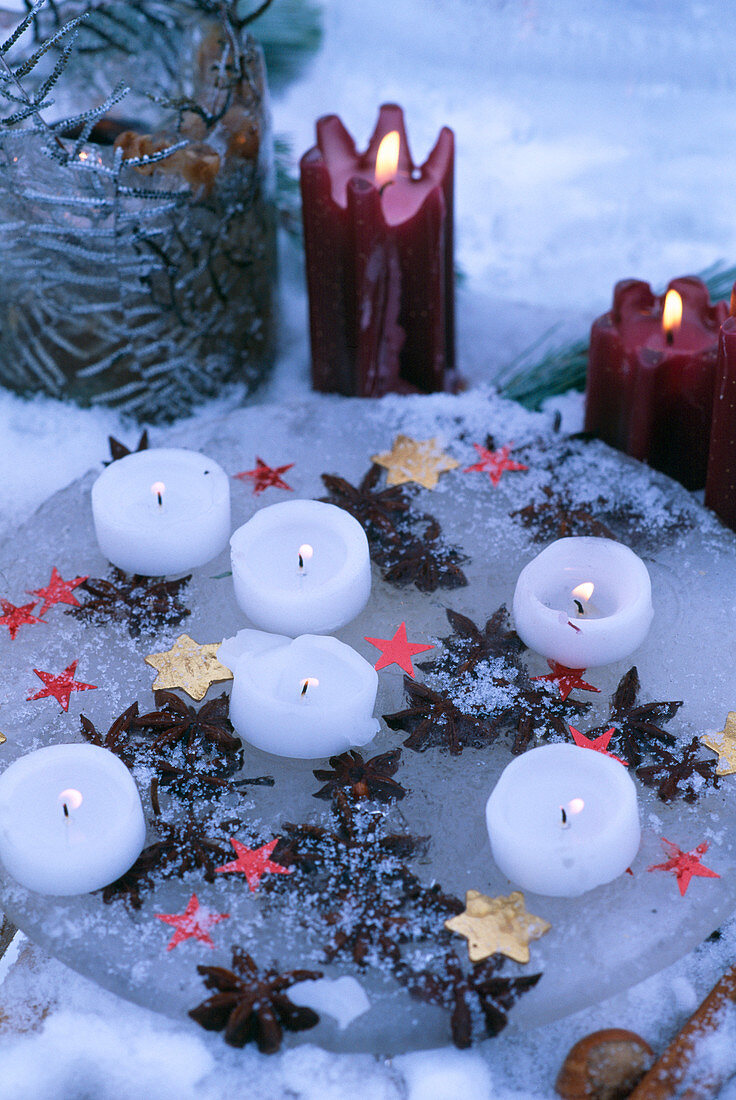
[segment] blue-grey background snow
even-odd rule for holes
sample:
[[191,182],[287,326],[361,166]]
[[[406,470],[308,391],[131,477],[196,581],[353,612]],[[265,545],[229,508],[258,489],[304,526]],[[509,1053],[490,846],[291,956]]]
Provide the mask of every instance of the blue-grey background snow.
[[[355,0],[324,0],[324,45],[300,80],[274,103],[275,128],[290,137],[296,157],[313,141],[315,117],[334,110],[364,145],[381,101],[396,100],[405,107],[414,156],[421,161],[444,123],[456,130],[458,262],[466,277],[459,299],[460,363],[471,382],[486,380],[552,327],[555,341],[583,334],[594,316],[608,306],[614,281],[633,274],[661,285],[672,276],[697,271],[720,259],[736,264],[736,71],[733,65],[736,29],[722,0]],[[5,961],[0,989],[0,1100],[118,1100],[119,1096],[148,1094],[154,1100],[214,1100],[237,1095],[333,1099],[355,1094],[366,1100],[452,1100],[463,1095],[504,1098],[549,1097],[562,1056],[575,1039],[597,1027],[617,1025],[637,1029],[658,1048],[667,1042],[736,953],[736,924],[731,923],[719,942],[705,945],[671,969],[595,1010],[529,1034],[505,1034],[473,1051],[410,1055],[390,1062],[326,1054],[309,1046],[270,1058],[228,1050],[219,1037],[171,1022],[116,999],[25,944],[20,962]],[[131,441],[138,433],[111,411],[82,411],[47,399],[25,400],[0,392],[0,536],[4,536],[53,492],[101,461],[109,432]],[[298,396],[309,388],[306,308],[298,255],[285,243],[282,346],[275,376],[260,401]],[[714,1056],[726,1060],[734,1046],[725,1032]],[[199,420],[224,410],[218,402],[196,413]]]

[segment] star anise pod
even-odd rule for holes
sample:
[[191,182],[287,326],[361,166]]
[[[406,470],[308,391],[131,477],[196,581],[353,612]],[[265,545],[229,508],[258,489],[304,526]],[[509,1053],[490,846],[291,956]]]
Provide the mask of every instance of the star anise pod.
[[405,675],[404,685],[408,706],[404,710],[383,716],[389,728],[410,734],[402,744],[415,751],[422,752],[433,746],[445,747],[454,755],[459,755],[467,745],[477,747],[491,743],[497,737],[497,724],[479,716],[470,715],[462,711],[446,692],[433,689]]
[[191,579],[191,575],[173,580],[135,575],[129,575],[113,567],[109,578],[89,578],[79,586],[79,591],[84,591],[84,602],[78,607],[70,608],[65,612],[84,621],[98,625],[110,622],[122,622],[133,637],[162,625],[172,625],[180,622],[191,613],[180,601],[179,594]]
[[157,816],[161,813],[158,795],[160,786],[164,786],[181,798],[192,801],[202,798],[214,798],[226,792],[236,792],[241,795],[249,786],[275,786],[275,779],[271,776],[245,777],[235,780],[196,769],[186,769],[175,766],[163,757],[156,757],[145,762],[153,764],[158,774],[151,781],[151,799],[154,812]]
[[352,485],[344,478],[324,473],[322,479],[329,495],[321,500],[342,508],[350,513],[365,529],[369,541],[386,538],[393,540],[397,539],[396,522],[410,509],[410,501],[399,486],[376,490],[383,469],[374,462],[357,487]]
[[442,639],[442,651],[440,656],[425,662],[418,662],[418,667],[426,671],[440,672],[458,676],[473,669],[479,662],[488,659],[502,658],[515,662],[526,647],[510,625],[506,605],[501,605],[487,621],[483,628],[478,627],[470,618],[450,608],[446,609],[446,614],[454,634]]
[[134,752],[130,742],[130,736],[133,725],[138,715],[138,703],[134,702],[119,716],[114,720],[106,734],[100,734],[92,722],[84,714],[80,715],[81,732],[84,738],[91,744],[108,749],[121,759],[130,768],[134,765]]
[[693,803],[705,787],[718,786],[718,778],[716,772],[718,761],[711,758],[703,759],[698,754],[702,747],[700,740],[696,735],[682,750],[680,758],[661,746],[656,745],[652,747],[652,754],[656,759],[656,763],[638,768],[636,775],[645,785],[656,788],[658,795],[662,801],[669,802],[682,795],[687,803]]
[[[213,749],[226,756],[240,753],[242,742],[235,734],[229,718],[229,698],[226,692],[201,706],[198,710],[188,705],[175,693],[161,690],[153,693],[158,710],[137,716],[133,721],[133,728],[153,735],[148,745],[154,754],[167,755],[176,745],[182,745],[187,763],[191,764],[204,749]],[[231,770],[240,766],[242,754],[233,763]]]
[[107,466],[132,453],[136,453],[148,449],[148,433],[146,428],[142,433],[137,446],[134,451],[122,443],[112,436],[107,437],[110,449],[111,459],[102,463]]
[[403,978],[412,997],[451,1010],[451,1028],[453,1041],[458,1048],[465,1049],[471,1045],[473,1038],[473,1002],[477,1003],[484,1018],[486,1035],[492,1037],[500,1033],[508,1022],[507,1013],[521,996],[536,985],[541,977],[541,973],[513,978],[496,976],[503,963],[503,957],[495,955],[475,965],[468,974],[463,969],[455,953],[446,956],[444,971],[440,973],[428,970],[415,974],[407,973]]
[[403,536],[398,544],[384,552],[378,560],[384,566],[382,579],[399,587],[413,583],[420,592],[432,592],[439,588],[452,589],[467,586],[467,579],[460,566],[463,557],[456,549],[443,547],[440,541],[441,525],[432,517],[421,517],[427,520],[426,525],[419,534]]
[[393,969],[401,966],[401,953],[399,944],[409,938],[408,928],[410,920],[405,908],[405,898],[380,888],[373,882],[358,890],[352,885],[341,888],[331,899],[332,906],[324,918],[327,925],[336,929],[332,941],[325,949],[325,962],[332,962],[336,956],[348,949],[357,966],[364,967],[369,961],[369,957],[373,951],[384,964]]
[[352,750],[329,758],[330,769],[316,769],[312,772],[316,778],[325,784],[320,790],[314,793],[314,797],[326,800],[332,799],[338,791],[343,791],[350,796],[357,799],[373,799],[385,803],[403,798],[407,792],[399,782],[392,778],[399,767],[401,752],[400,748],[378,755],[366,761],[358,751]]
[[593,514],[591,504],[574,504],[569,496],[562,491],[545,485],[542,490],[545,499],[541,502],[531,503],[510,513],[511,518],[516,518],[526,527],[532,529],[534,542],[542,542],[572,536],[592,536],[616,539],[615,535],[610,528]]
[[143,901],[142,894],[153,887],[152,874],[160,868],[161,856],[158,844],[154,843],[143,850],[137,860],[125,873],[112,883],[102,888],[102,898],[105,903],[109,904],[116,900],[122,900],[126,906],[138,911],[142,907]]
[[634,665],[622,677],[611,699],[610,720],[592,731],[588,736],[594,736],[614,726],[616,732],[611,742],[611,751],[623,756],[629,764],[638,767],[654,745],[672,747],[676,742],[675,736],[662,728],[662,724],[671,720],[683,705],[683,701],[660,701],[637,705],[640,683],[637,669]]
[[189,1012],[189,1016],[207,1030],[225,1032],[225,1042],[239,1048],[254,1040],[262,1053],[269,1054],[279,1051],[283,1038],[283,1030],[300,1031],[312,1028],[319,1022],[319,1017],[312,1009],[293,1004],[285,991],[298,982],[322,978],[323,972],[297,969],[280,974],[275,968],[260,970],[249,954],[234,946],[232,956],[232,969],[199,965],[197,969],[207,988],[218,991]]

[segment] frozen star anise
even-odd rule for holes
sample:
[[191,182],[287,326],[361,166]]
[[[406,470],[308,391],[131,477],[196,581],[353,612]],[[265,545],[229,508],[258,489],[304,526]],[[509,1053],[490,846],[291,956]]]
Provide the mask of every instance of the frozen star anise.
[[526,647],[510,625],[506,605],[501,605],[486,622],[483,628],[478,627],[470,618],[450,608],[446,609],[446,615],[454,633],[443,639],[441,655],[429,661],[418,663],[418,667],[426,671],[440,672],[458,676],[471,670],[481,661],[500,657],[514,662]]
[[[175,693],[161,690],[153,694],[158,710],[134,717],[132,725],[136,729],[151,736],[148,745],[154,754],[169,755],[174,746],[181,745],[187,762],[191,763],[205,750],[214,749],[227,756],[238,754],[242,748],[242,741],[235,734],[229,718],[229,699],[226,692],[202,705],[198,710],[188,705]],[[238,768],[241,761],[240,757],[232,763]]]
[[704,759],[698,753],[703,749],[699,737],[693,737],[689,743],[683,747],[679,756],[660,745],[652,746],[651,754],[657,761],[652,765],[646,765],[637,769],[636,775],[645,785],[655,788],[661,801],[669,802],[681,796],[687,802],[692,804],[703,790],[709,787],[718,786],[716,771],[718,760],[710,758]]
[[454,755],[461,753],[466,746],[479,747],[493,742],[497,735],[497,722],[463,712],[446,692],[436,690],[405,675],[404,685],[408,706],[405,710],[382,716],[391,729],[404,731],[410,734],[402,744],[415,751],[422,752],[433,746],[444,746]]
[[380,466],[373,463],[357,487],[352,485],[344,478],[324,473],[322,479],[329,495],[321,500],[342,508],[350,513],[365,529],[369,542],[382,544],[386,540],[394,544],[398,539],[397,521],[409,511],[410,501],[400,487],[385,488],[380,490],[376,488],[383,472]]
[[181,603],[179,595],[192,576],[171,580],[127,574],[113,567],[109,578],[89,578],[78,587],[84,601],[77,607],[70,608],[65,612],[84,621],[97,625],[113,622],[123,623],[132,637],[136,637],[143,632],[151,631],[161,626],[177,624],[190,614],[190,610]]
[[492,1037],[500,1033],[508,1022],[507,1013],[521,996],[536,985],[541,977],[541,973],[513,978],[496,976],[503,965],[503,956],[495,955],[475,966],[466,974],[454,953],[447,956],[442,972],[426,970],[416,974],[406,973],[403,978],[412,997],[451,1010],[451,1029],[453,1041],[459,1049],[469,1048],[473,1040],[473,1005],[477,1003],[484,1021],[486,1035]]
[[610,718],[606,723],[589,732],[588,736],[594,736],[614,726],[615,732],[610,745],[610,750],[618,755],[623,756],[629,764],[638,767],[655,745],[671,748],[676,742],[675,736],[662,728],[662,724],[671,720],[683,705],[683,701],[661,701],[642,704],[637,703],[640,687],[640,682],[637,669],[634,665],[622,677],[611,699]]
[[426,523],[418,534],[408,534],[396,545],[385,550],[377,559],[383,567],[383,579],[389,583],[400,586],[412,584],[421,592],[432,592],[439,588],[452,589],[467,586],[467,579],[459,564],[465,559],[457,550],[442,545],[440,524],[432,516],[421,516]]
[[102,898],[107,905],[116,900],[122,900],[126,905],[135,910],[142,908],[143,900],[142,894],[153,887],[152,874],[160,868],[161,856],[158,844],[154,844],[144,849],[133,865],[119,878],[102,889]]
[[147,429],[142,432],[137,446],[132,450],[112,436],[108,437],[111,459],[103,463],[106,467],[132,453],[136,453],[148,449],[148,433]]
[[594,515],[590,504],[573,504],[569,495],[557,488],[545,486],[541,489],[545,500],[529,504],[510,513],[511,518],[516,518],[526,527],[531,529],[534,541],[541,542],[572,536],[594,536],[615,539],[616,537],[609,527]]
[[330,769],[315,769],[312,774],[325,785],[320,790],[314,793],[314,797],[326,800],[332,799],[338,791],[343,791],[352,798],[361,799],[374,799],[383,803],[403,799],[407,791],[393,777],[399,766],[401,755],[401,749],[394,750],[378,755],[366,761],[358,751],[352,750],[329,758]]
[[283,1030],[300,1031],[312,1028],[319,1022],[319,1017],[312,1009],[293,1004],[285,991],[298,982],[318,979],[323,976],[321,971],[296,969],[281,974],[274,968],[260,969],[251,957],[240,948],[233,948],[231,969],[199,965],[197,969],[207,988],[217,992],[189,1012],[189,1016],[208,1031],[224,1031],[225,1042],[240,1048],[253,1041],[262,1053],[269,1054],[279,1051],[283,1038]]
[[102,735],[85,715],[80,715],[81,732],[84,738],[93,745],[105,748],[117,755],[128,767],[132,767],[134,762],[134,751],[130,742],[130,737],[133,724],[138,716],[138,703],[136,701],[114,720],[106,734]]

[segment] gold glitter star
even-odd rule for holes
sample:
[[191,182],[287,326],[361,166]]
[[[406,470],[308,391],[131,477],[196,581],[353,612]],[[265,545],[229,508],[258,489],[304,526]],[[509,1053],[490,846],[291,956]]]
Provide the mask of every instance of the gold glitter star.
[[213,683],[228,680],[233,678],[232,672],[217,659],[216,654],[221,643],[199,644],[186,634],[182,634],[176,641],[170,650],[159,653],[155,653],[145,657],[146,663],[157,670],[158,674],[152,686],[153,690],[180,688],[196,701],[202,700]]
[[523,893],[516,891],[507,896],[491,898],[475,890],[467,890],[466,895],[466,911],[446,921],[445,928],[464,936],[468,941],[469,958],[471,962],[479,962],[498,952],[520,963],[528,963],[530,958],[529,942],[540,937],[550,930],[551,924],[541,918],[531,915],[526,911]]
[[715,775],[722,776],[736,773],[736,712],[728,712],[724,730],[700,737],[700,741],[717,754],[719,759]]
[[415,482],[428,489],[436,488],[440,473],[457,468],[459,463],[448,454],[442,451],[436,438],[420,441],[399,433],[394,441],[391,451],[372,456],[372,461],[384,467],[389,471],[387,481],[388,486],[400,485],[409,482]]
[[0,745],[6,743],[7,739],[5,735],[1,732],[0,733]]

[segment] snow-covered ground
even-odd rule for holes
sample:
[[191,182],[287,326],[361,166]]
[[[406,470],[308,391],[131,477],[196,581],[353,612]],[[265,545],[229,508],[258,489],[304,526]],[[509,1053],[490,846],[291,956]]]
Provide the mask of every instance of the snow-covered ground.
[[[550,328],[557,327],[556,339],[579,335],[608,304],[615,279],[634,274],[661,284],[672,276],[699,270],[718,260],[736,264],[736,133],[734,48],[736,31],[721,0],[338,0],[324,0],[325,44],[304,75],[274,106],[276,129],[291,137],[296,155],[312,143],[315,117],[335,110],[364,144],[381,101],[396,100],[405,106],[415,159],[422,159],[445,122],[457,131],[458,262],[466,277],[459,301],[460,360],[470,382],[487,379]],[[354,1094],[369,1100],[549,1097],[564,1053],[577,1038],[598,1027],[618,1025],[638,1030],[658,1049],[666,1043],[736,954],[736,922],[731,922],[718,942],[708,943],[657,977],[593,1010],[531,1033],[505,1034],[473,1051],[407,1055],[387,1063],[363,1057],[329,1055],[309,1046],[271,1058],[227,1049],[220,1039],[117,1000],[25,943],[18,962],[0,962],[0,1100],[117,1100],[122,1096],[213,1100],[236,1095],[331,1100]],[[105,456],[108,433],[132,441],[139,432],[110,411],[84,411],[45,399],[28,401],[2,393],[0,400],[0,538],[44,500]],[[297,257],[286,248],[282,348],[275,376],[260,401],[297,396],[308,389],[306,310]],[[732,1036],[723,1033],[717,1058],[733,1052]],[[224,411],[221,401],[197,412],[198,419]]]

